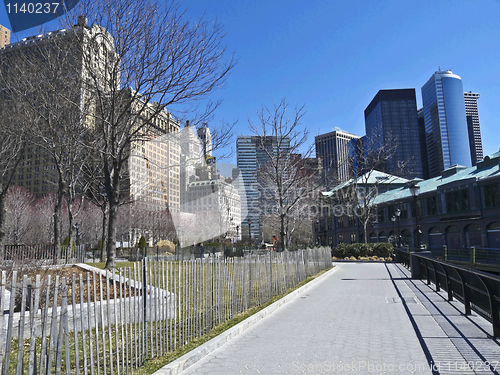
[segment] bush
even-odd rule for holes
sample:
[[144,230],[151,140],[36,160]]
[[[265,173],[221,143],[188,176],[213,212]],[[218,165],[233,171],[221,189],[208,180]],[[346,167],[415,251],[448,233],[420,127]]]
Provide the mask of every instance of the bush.
[[137,245],[138,248],[142,248],[147,247],[147,243],[145,237],[143,236],[141,236],[139,241]]
[[341,243],[336,247],[332,249],[332,256],[334,256],[338,258],[344,258],[348,256],[348,250],[350,246],[349,244]]
[[378,243],[374,246],[373,250],[373,254],[379,257],[382,257],[387,258],[392,257],[393,251],[394,251],[393,246],[392,244],[388,243]]
[[343,243],[332,249],[332,256],[342,259],[347,257],[348,258],[352,257],[356,258],[363,257],[370,257],[374,256],[384,258],[388,258],[392,256],[393,252],[393,248],[392,244],[386,243],[378,243],[374,244],[368,243],[363,243],[345,244]]

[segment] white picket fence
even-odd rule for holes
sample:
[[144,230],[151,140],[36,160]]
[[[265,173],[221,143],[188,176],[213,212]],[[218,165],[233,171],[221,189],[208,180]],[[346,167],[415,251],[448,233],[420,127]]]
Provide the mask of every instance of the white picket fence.
[[[9,308],[0,319],[0,374],[7,374],[129,374],[146,360],[166,354],[207,333],[211,329],[253,306],[262,304],[308,277],[332,266],[329,247],[294,252],[270,253],[223,260],[212,257],[193,261],[160,261],[146,260],[116,274],[91,272],[75,275],[70,279],[48,276],[44,281],[39,275],[32,280],[15,272],[9,278],[2,271],[0,283],[0,306]],[[10,290],[10,301],[6,301],[7,290]]]

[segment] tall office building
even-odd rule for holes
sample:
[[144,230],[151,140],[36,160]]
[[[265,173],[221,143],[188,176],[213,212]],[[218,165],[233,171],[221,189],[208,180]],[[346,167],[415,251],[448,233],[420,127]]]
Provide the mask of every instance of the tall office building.
[[241,198],[241,211],[242,225],[241,236],[248,238],[250,232],[252,239],[259,239],[261,234],[260,224],[262,201],[261,203],[262,192],[259,187],[257,175],[259,169],[269,161],[269,154],[274,154],[279,150],[285,150],[290,148],[290,140],[287,138],[279,140],[275,137],[269,136],[239,136],[237,139],[237,164],[239,171],[239,194]]
[[481,135],[479,119],[478,112],[477,101],[480,97],[480,93],[473,93],[470,91],[464,93],[465,108],[467,125],[471,155],[472,166],[476,166],[477,162],[483,159],[483,153]]
[[207,157],[207,156],[211,156],[212,152],[212,145],[211,134],[209,129],[207,123],[204,123],[203,126],[198,129],[197,133],[200,140],[201,141],[203,156],[206,161]]
[[422,164],[418,128],[418,120],[415,89],[394,89],[392,90],[380,90],[375,96],[364,112],[368,152],[383,149],[385,161],[381,167],[387,173],[410,179],[423,176]]
[[197,134],[195,126],[192,126],[187,123],[180,133],[180,145],[181,149],[180,164],[180,184],[181,206],[184,211],[187,200],[187,194],[189,183],[194,181],[196,178],[196,168],[203,166],[204,162],[202,151],[202,144]]
[[[20,73],[15,68],[16,74],[9,73],[13,67],[18,67],[19,61],[26,65],[28,61],[35,66],[42,65],[43,60],[52,59],[65,67],[57,74],[69,76],[68,80],[59,80],[65,83],[63,89],[69,89],[69,82],[76,85],[81,85],[81,89],[76,89],[70,92],[65,92],[66,96],[75,102],[79,102],[81,106],[89,106],[92,101],[90,91],[85,89],[82,83],[89,73],[86,68],[89,64],[83,64],[85,57],[79,47],[75,38],[79,35],[84,35],[89,40],[97,35],[105,36],[106,43],[101,43],[99,50],[89,48],[85,51],[91,60],[91,64],[98,66],[103,65],[111,65],[115,58],[113,39],[105,29],[97,25],[88,26],[86,17],[79,16],[77,24],[70,29],[64,29],[27,37],[17,42],[7,45],[0,50],[0,75],[5,74],[0,84],[13,84],[8,78]],[[26,187],[39,197],[57,191],[57,163],[53,155],[42,147],[34,138],[24,148],[25,158],[17,167],[13,180],[13,184]],[[25,73],[26,77],[30,76],[26,90],[40,90],[40,87],[46,88],[43,83],[48,81],[45,70],[38,71],[34,70]],[[88,127],[94,126],[95,117],[88,115],[85,122]],[[48,100],[36,103],[40,111],[44,110],[43,105],[52,106]],[[74,108],[69,106],[64,108],[65,113],[72,113]],[[36,96],[36,91],[24,96],[27,98]],[[51,73],[50,69],[58,64],[47,64]],[[64,110],[60,106],[60,114]],[[14,81],[14,86],[20,83]],[[14,122],[11,126],[17,126]]]
[[324,134],[316,136],[315,140],[316,158],[322,159],[321,160],[323,171],[323,183],[325,187],[333,187],[342,182],[349,180],[352,176],[352,171],[351,164],[349,160],[349,149],[348,145],[351,140],[361,138],[354,134],[343,131],[336,127],[334,131]]
[[0,26],[0,48],[2,48],[9,44],[10,42],[10,36],[11,34],[9,29],[1,25]]
[[[131,143],[126,149],[131,155],[122,171],[122,198],[129,198],[147,208],[153,210],[168,208],[173,212],[180,211],[180,148],[178,136],[180,129],[178,121],[166,110],[158,111],[158,104],[153,102],[145,103],[136,98],[133,111],[141,114],[141,118],[152,119],[145,128],[143,138]],[[113,37],[102,27],[95,24],[88,27],[86,17],[78,17],[78,23],[68,30],[64,29],[28,37],[19,42],[13,43],[0,50],[1,74],[9,69],[1,69],[14,64],[19,56],[26,56],[33,59],[33,63],[40,63],[41,52],[46,53],[46,57],[65,64],[66,71],[61,71],[75,77],[82,77],[81,81],[75,78],[76,84],[81,84],[75,92],[73,100],[80,101],[82,106],[92,102],[92,95],[90,89],[86,90],[82,80],[88,75],[88,65],[99,66],[112,66],[117,57],[114,52]],[[41,146],[39,139],[34,138],[25,146],[23,159],[19,164],[13,177],[13,184],[27,188],[39,197],[57,191],[58,187],[57,161],[54,152]],[[85,52],[92,59],[90,63],[83,63],[85,58],[79,49],[74,37],[81,32],[90,39],[96,36],[105,36],[106,43],[99,43],[99,49],[88,48]],[[45,76],[33,73],[28,82],[38,90],[45,85],[37,86],[37,79],[41,84],[46,80]],[[85,120],[85,125],[90,128],[94,125],[95,117],[88,115]],[[131,99],[131,90],[122,88],[123,98]],[[62,113],[71,113],[75,108],[60,106]],[[78,119],[67,120],[71,124],[77,124]],[[48,101],[40,103],[50,107],[52,102]],[[106,70],[101,68],[100,73],[106,74]],[[48,64],[54,67],[58,64]],[[56,150],[63,149],[58,146]]]
[[448,70],[440,71],[435,72],[422,88],[423,107],[430,177],[438,176],[444,170],[456,164],[467,166],[471,166],[470,149],[468,137],[463,88],[461,78]]
[[422,179],[430,179],[429,172],[428,155],[427,148],[425,128],[425,124],[423,108],[418,109],[418,119],[419,139],[420,143],[421,155],[423,175]]

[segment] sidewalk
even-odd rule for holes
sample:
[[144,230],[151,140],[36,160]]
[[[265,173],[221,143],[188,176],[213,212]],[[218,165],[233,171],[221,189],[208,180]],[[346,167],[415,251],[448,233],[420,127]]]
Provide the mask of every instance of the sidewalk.
[[387,263],[336,263],[337,270],[319,282],[196,363],[181,373],[185,375],[198,374],[334,374],[500,374],[500,341],[487,338],[492,329],[490,324],[476,315],[466,317],[462,315],[463,307],[458,301],[450,303],[419,280],[410,280],[406,269],[399,264]]

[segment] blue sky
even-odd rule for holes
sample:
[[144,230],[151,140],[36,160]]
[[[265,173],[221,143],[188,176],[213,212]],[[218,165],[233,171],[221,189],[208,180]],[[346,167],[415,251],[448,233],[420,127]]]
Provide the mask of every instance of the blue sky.
[[[214,122],[238,120],[236,135],[248,133],[248,117],[256,118],[255,114],[263,105],[270,106],[284,98],[291,105],[305,106],[306,113],[302,122],[310,128],[312,144],[315,135],[329,132],[335,127],[364,136],[364,110],[379,89],[416,88],[418,107],[421,107],[421,88],[438,68],[449,69],[462,78],[464,90],[481,93],[478,104],[485,156],[499,150],[500,139],[496,138],[499,127],[498,112],[500,101],[500,25],[500,0],[379,0],[355,0],[351,1],[323,0],[185,0],[180,3],[187,8],[187,16],[194,17],[204,13],[205,18],[215,20],[224,26],[228,48],[239,61],[224,88],[214,93],[213,98],[223,98],[223,103],[215,114]],[[7,25],[4,8],[0,6],[0,24]],[[19,37],[34,34],[38,30],[34,29]]]

